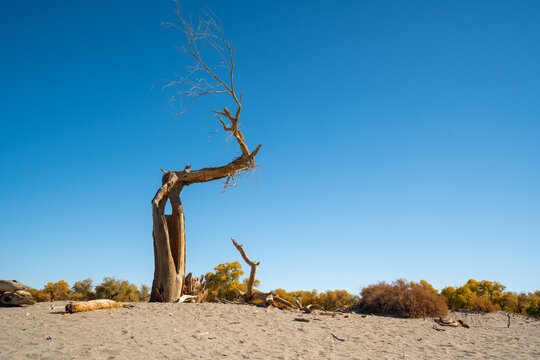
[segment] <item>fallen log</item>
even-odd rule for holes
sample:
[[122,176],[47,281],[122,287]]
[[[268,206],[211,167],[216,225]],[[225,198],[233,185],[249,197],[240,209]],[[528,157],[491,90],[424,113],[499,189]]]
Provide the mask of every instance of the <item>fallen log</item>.
[[15,291],[27,289],[28,287],[22,284],[16,280],[0,280],[0,293],[5,292],[15,292]]
[[327,312],[327,310],[326,310],[319,305],[317,304],[310,304],[306,306],[304,310],[309,313],[311,313],[316,310],[321,310],[319,311]]
[[471,327],[463,321],[462,320],[458,320],[459,323],[462,327],[469,328]]
[[327,313],[328,311],[321,306],[317,304],[309,304],[306,306],[302,306],[302,305],[299,300],[296,300],[296,303],[299,309],[307,313],[311,313],[316,310],[319,310],[324,312]]
[[36,303],[32,296],[29,292],[22,290],[10,292],[5,292],[0,295],[0,303],[10,306],[17,306],[32,305]]
[[452,321],[450,321],[442,319],[442,317],[437,318],[439,319],[434,319],[435,322],[441,326],[458,327],[462,326],[460,327],[470,328],[468,324],[461,320],[456,321],[458,322]]
[[176,301],[175,302],[179,303],[190,302],[197,299],[197,296],[195,295],[183,295]]
[[229,300],[216,297],[214,297],[214,299],[215,301],[220,302],[226,304],[241,304],[238,302],[229,301]]
[[105,299],[100,299],[98,300],[84,301],[76,302],[72,302],[66,305],[65,310],[66,313],[70,313],[83,312],[97,310],[102,309],[125,308],[135,307],[130,304],[125,304],[119,303],[113,300]]

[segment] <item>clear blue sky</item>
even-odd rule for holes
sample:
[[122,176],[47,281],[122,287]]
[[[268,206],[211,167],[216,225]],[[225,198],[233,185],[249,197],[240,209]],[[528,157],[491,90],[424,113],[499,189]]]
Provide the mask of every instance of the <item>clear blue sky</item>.
[[[436,287],[462,284],[470,278],[500,281],[513,291],[532,291],[540,288],[540,1],[186,1],[185,12],[196,14],[207,5],[222,19],[227,33],[237,49],[237,87],[244,90],[243,130],[251,148],[262,143],[256,174],[243,177],[238,187],[222,195],[219,182],[192,185],[182,192],[187,224],[188,272],[205,273],[221,262],[242,260],[228,238],[235,237],[255,260],[262,261],[258,274],[262,289],[345,289],[354,293],[372,283],[400,278],[429,280]],[[179,119],[155,82],[181,72],[192,63],[173,48],[182,44],[182,34],[161,27],[161,21],[174,21],[173,2],[163,1],[12,1],[2,3],[0,14],[0,167],[0,278],[15,279],[40,289],[47,281],[77,281],[91,276],[98,284],[104,276],[114,276],[139,284],[152,284],[153,258],[150,202],[161,182],[160,168],[181,170],[190,162],[193,169],[226,163],[239,153],[233,143],[227,144],[216,120],[212,118],[210,102],[201,102]]]

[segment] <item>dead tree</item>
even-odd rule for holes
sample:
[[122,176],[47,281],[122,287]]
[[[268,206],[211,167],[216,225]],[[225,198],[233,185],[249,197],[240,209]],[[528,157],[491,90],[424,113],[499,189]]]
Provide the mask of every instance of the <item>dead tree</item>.
[[234,245],[240,253],[245,262],[251,267],[249,281],[248,279],[247,289],[246,293],[241,293],[240,296],[241,302],[251,303],[258,304],[262,304],[270,306],[274,306],[280,308],[292,308],[293,306],[291,303],[281,298],[274,293],[273,292],[265,293],[254,291],[253,288],[255,281],[255,276],[260,262],[255,262],[250,259],[243,248],[243,246],[238,244],[235,240],[231,238]]
[[[241,154],[229,163],[222,166],[191,170],[191,165],[187,165],[182,171],[163,171],[162,184],[152,201],[153,230],[155,269],[150,301],[173,302],[181,298],[186,272],[186,240],[184,211],[181,200],[181,192],[186,186],[221,179],[226,179],[224,187],[234,186],[239,173],[255,168],[255,157],[261,146],[260,144],[251,152],[239,127],[239,120],[242,108],[242,94],[237,93],[234,82],[235,52],[230,41],[226,40],[221,22],[213,13],[205,13],[196,24],[182,16],[180,5],[177,3],[178,24],[165,24],[165,26],[180,30],[185,36],[187,45],[180,49],[196,63],[188,69],[187,77],[167,82],[163,89],[173,91],[172,99],[180,99],[181,105],[180,116],[201,96],[212,94],[221,94],[226,96],[232,103],[236,110],[231,111],[226,107],[213,112],[224,130],[238,143]],[[217,53],[222,61],[221,66],[214,69],[205,60],[203,49],[209,49]],[[165,214],[165,207],[168,200],[173,210],[171,214]]]

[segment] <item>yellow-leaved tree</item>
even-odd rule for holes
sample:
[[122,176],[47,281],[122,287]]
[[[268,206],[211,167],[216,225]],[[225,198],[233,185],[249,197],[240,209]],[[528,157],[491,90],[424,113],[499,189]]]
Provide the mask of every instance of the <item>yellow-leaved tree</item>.
[[[245,292],[247,289],[247,277],[241,284],[239,280],[243,273],[241,265],[237,260],[233,262],[227,262],[223,264],[220,264],[214,268],[214,273],[209,272],[205,275],[206,285],[208,291],[207,301],[215,301],[215,297],[232,301],[238,301],[240,297],[240,291]],[[260,283],[259,280],[255,280],[254,287],[258,287]]]

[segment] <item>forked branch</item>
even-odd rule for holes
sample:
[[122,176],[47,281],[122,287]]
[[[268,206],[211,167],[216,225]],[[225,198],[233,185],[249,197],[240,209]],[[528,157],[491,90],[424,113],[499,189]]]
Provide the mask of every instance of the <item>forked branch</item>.
[[[230,133],[236,140],[242,153],[233,163],[238,166],[233,169],[228,169],[229,173],[203,180],[207,181],[227,177],[225,187],[234,186],[234,178],[237,172],[250,169],[255,166],[254,158],[260,148],[261,144],[251,153],[239,127],[239,120],[242,108],[242,93],[238,97],[235,87],[234,79],[235,61],[235,51],[230,41],[226,38],[221,21],[211,10],[206,11],[194,22],[192,16],[188,19],[183,16],[181,3],[175,0],[178,23],[163,23],[164,26],[179,30],[185,35],[186,45],[178,49],[194,60],[195,64],[187,68],[187,76],[182,77],[178,80],[168,80],[162,90],[172,90],[173,94],[170,99],[180,99],[180,112],[176,115],[181,116],[199,97],[211,94],[226,94],[233,100],[236,107],[234,114],[226,107],[213,112],[220,123],[224,131]],[[222,60],[221,64],[215,69],[209,66],[206,59],[207,53],[207,48]]]
[[254,261],[250,260],[246,253],[245,252],[242,245],[239,245],[232,237],[231,239],[234,245],[240,253],[245,262],[251,267],[249,281],[248,279],[247,290],[246,295],[245,295],[248,300],[252,298],[253,292],[253,287],[255,282],[255,278],[256,272],[260,263],[260,262],[255,263]]

